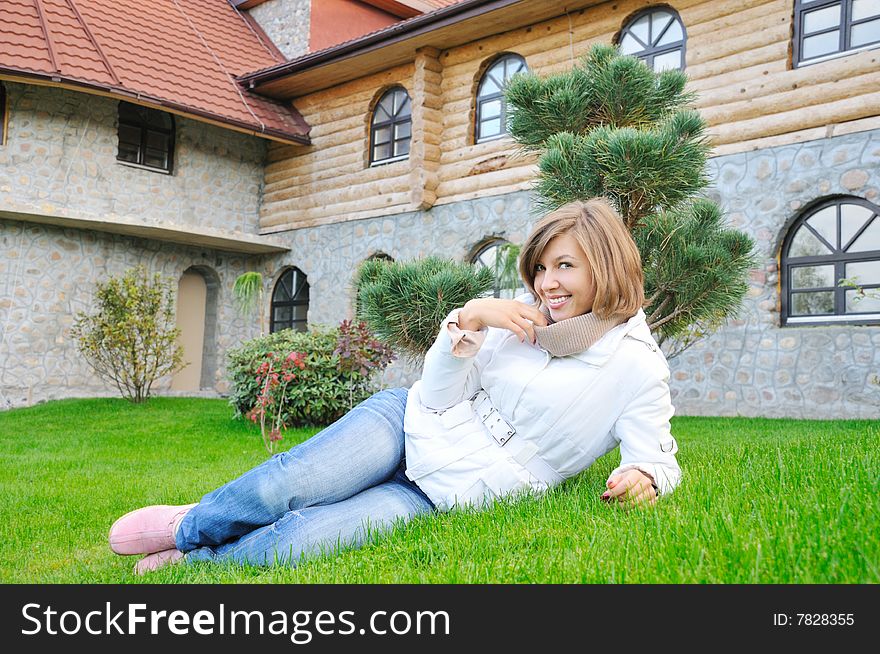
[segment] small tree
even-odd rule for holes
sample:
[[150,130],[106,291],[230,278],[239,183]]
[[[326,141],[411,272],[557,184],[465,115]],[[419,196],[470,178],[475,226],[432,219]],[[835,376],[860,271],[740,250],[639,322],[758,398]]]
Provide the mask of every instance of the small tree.
[[80,351],[98,375],[116,385],[123,397],[135,403],[143,402],[150,397],[151,387],[155,380],[165,375],[174,373],[184,367],[182,346],[178,342],[180,331],[176,326],[174,307],[174,289],[171,280],[164,279],[157,273],[150,277],[143,265],[127,270],[120,278],[111,277],[107,282],[97,284],[95,313],[78,312],[72,332]]
[[434,257],[429,258],[407,262],[392,262],[376,259],[368,260],[362,263],[356,274],[354,282],[358,292],[358,317],[366,322],[370,329],[395,350],[402,352],[412,359],[418,359],[424,355],[434,340],[440,323],[450,311],[493,287],[493,271],[488,268],[476,270],[470,265]]
[[507,86],[506,98],[511,108],[510,133],[526,152],[540,155],[536,187],[539,210],[550,211],[568,202],[604,195],[616,206],[641,251],[645,275],[648,322],[659,342],[672,341],[668,350],[679,351],[707,332],[713,330],[738,309],[746,292],[748,269],[753,266],[753,240],[745,234],[724,226],[720,208],[700,195],[709,183],[705,171],[708,149],[703,118],[689,107],[695,97],[685,91],[686,75],[679,71],[654,72],[636,58],[620,55],[613,46],[597,45],[571,71],[543,78],[533,74],[517,74]]

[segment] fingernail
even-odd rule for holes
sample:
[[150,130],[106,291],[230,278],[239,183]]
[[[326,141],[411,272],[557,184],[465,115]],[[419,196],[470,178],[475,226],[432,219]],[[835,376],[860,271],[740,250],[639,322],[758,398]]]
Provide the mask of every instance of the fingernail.
[[610,497],[610,493],[606,492],[601,496],[603,501],[608,501]]

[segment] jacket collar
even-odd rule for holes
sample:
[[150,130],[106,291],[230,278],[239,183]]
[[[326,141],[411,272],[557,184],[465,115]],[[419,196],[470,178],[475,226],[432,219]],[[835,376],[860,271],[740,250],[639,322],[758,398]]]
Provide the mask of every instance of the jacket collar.
[[600,339],[589,348],[581,352],[571,355],[572,357],[591,365],[598,366],[604,365],[616,351],[625,337],[629,336],[645,342],[653,342],[648,328],[644,311],[640,309],[635,315],[625,322],[611,329]]

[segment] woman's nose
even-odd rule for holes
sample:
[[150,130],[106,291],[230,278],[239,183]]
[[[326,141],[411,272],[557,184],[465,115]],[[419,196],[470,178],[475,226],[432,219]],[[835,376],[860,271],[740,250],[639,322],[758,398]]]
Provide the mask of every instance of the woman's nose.
[[541,281],[541,288],[545,291],[555,289],[558,285],[554,276],[549,271],[545,271]]

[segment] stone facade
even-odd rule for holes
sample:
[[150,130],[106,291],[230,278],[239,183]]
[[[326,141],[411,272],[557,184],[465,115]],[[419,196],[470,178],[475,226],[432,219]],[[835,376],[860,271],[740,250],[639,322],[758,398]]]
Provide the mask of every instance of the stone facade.
[[[252,262],[239,255],[170,244],[158,241],[4,220],[0,224],[0,323],[0,409],[28,405],[39,401],[72,397],[118,395],[114,386],[104,383],[93,373],[79,353],[70,333],[76,313],[91,309],[96,281],[119,274],[140,263],[176,282],[187,269],[194,268],[219,288],[211,333],[206,333],[210,370],[210,379],[202,378],[202,388],[222,393],[227,390],[223,352],[258,333],[257,321],[243,318],[233,306],[230,290],[236,277],[252,267]],[[154,387],[154,393],[167,392],[171,378],[163,378]]]
[[80,215],[106,218],[110,216],[134,217],[146,224],[163,223],[257,234],[258,210],[267,147],[263,139],[175,116],[176,139],[173,174],[164,174],[118,163],[117,159],[117,100],[48,87],[6,83],[9,116],[6,146],[0,146],[0,204],[4,209],[45,214],[67,211]]
[[[117,163],[116,100],[52,88],[6,83],[9,113],[7,143],[0,147],[0,210],[53,216],[58,212],[111,220],[115,216],[138,219],[145,225],[155,223],[256,234],[266,146],[264,140],[176,116],[175,166],[169,175]],[[69,334],[76,312],[90,308],[95,282],[140,263],[177,281],[185,270],[195,266],[216,293],[212,306],[214,328],[206,352],[202,388],[225,391],[222,351],[257,333],[256,323],[243,320],[233,308],[230,290],[236,276],[260,264],[260,260],[204,248],[173,245],[166,242],[0,219],[0,409],[63,397],[116,394],[116,390],[102,383],[86,366]],[[160,381],[156,390],[167,389],[170,379]]]
[[277,47],[288,60],[309,53],[309,30],[311,14],[311,0],[269,0],[249,10],[250,15],[255,19]]
[[722,205],[733,225],[755,237],[760,267],[752,271],[747,299],[740,314],[720,331],[673,360],[673,399],[680,414],[823,418],[880,418],[880,384],[873,381],[880,372],[880,326],[780,326],[777,258],[785,235],[783,229],[808,203],[827,196],[852,195],[880,204],[880,130],[858,133],[711,159],[710,172],[714,180],[713,195]]

